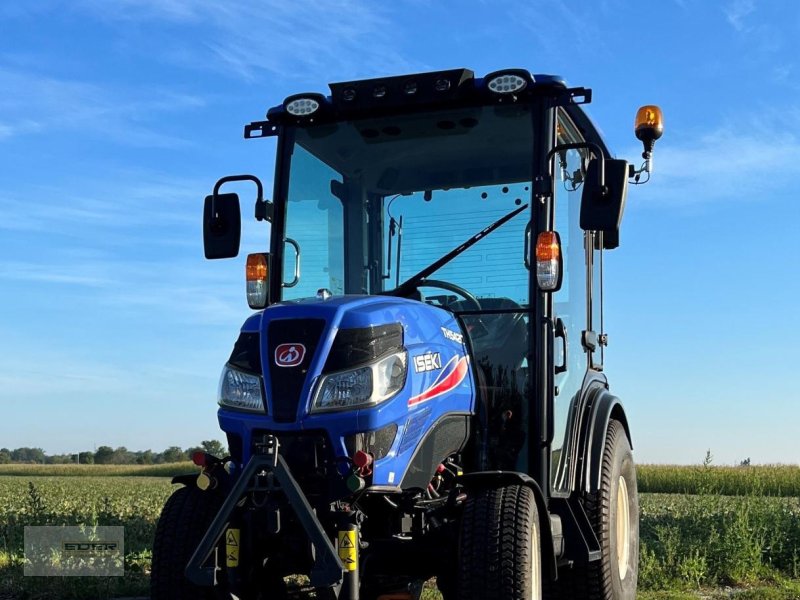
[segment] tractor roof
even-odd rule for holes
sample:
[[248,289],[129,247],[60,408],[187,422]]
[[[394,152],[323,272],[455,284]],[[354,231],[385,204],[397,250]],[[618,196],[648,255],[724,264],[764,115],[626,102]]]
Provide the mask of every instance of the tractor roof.
[[[533,74],[523,69],[504,69],[479,78],[470,69],[457,69],[353,81],[329,84],[330,96],[312,92],[291,95],[281,104],[269,109],[266,122],[259,123],[262,129],[267,125],[316,125],[324,123],[472,106],[515,103],[529,103],[542,96],[557,97],[575,123],[588,139],[598,144],[608,157],[609,153],[594,125],[579,105],[591,102],[591,90],[584,88],[569,88],[563,78],[555,75]],[[492,82],[516,82],[518,88],[510,93]],[[265,129],[261,135],[270,134]]]

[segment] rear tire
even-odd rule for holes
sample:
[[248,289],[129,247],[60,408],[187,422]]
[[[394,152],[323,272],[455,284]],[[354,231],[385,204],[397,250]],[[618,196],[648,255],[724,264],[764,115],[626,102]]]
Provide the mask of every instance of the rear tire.
[[172,494],[163,508],[157,524],[154,541],[151,574],[151,600],[211,600],[216,596],[211,588],[200,588],[190,583],[183,574],[188,562],[221,506],[221,500],[217,495],[210,492],[204,492],[193,486],[179,488]]
[[533,491],[528,486],[510,485],[494,489],[481,490],[467,499],[461,521],[459,548],[457,596],[458,600],[542,600],[541,542],[539,517]]
[[610,420],[604,447],[600,487],[596,493],[584,495],[582,499],[584,507],[600,543],[601,560],[560,573],[558,586],[560,598],[580,600],[635,600],[638,580],[639,538],[639,505],[635,466],[630,445],[624,427],[619,421]]

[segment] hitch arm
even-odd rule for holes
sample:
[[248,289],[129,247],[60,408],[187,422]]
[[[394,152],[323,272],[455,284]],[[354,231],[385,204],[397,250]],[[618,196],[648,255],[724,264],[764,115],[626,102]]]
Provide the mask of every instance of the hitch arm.
[[250,486],[251,479],[259,472],[266,471],[274,474],[281,486],[281,490],[287,497],[315,549],[315,562],[310,574],[311,584],[317,587],[328,587],[339,585],[343,579],[344,568],[333,545],[282,457],[277,452],[275,447],[275,455],[256,455],[252,457],[237,480],[188,563],[185,572],[187,579],[199,586],[213,586],[217,584],[217,576],[218,566],[205,566],[229,526],[234,509]]

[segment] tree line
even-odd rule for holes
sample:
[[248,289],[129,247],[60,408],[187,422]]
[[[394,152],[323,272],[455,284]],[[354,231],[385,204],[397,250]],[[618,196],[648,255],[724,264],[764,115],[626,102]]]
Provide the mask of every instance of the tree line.
[[171,446],[159,453],[151,450],[131,451],[123,446],[115,448],[108,446],[100,446],[94,451],[86,451],[77,453],[48,455],[42,448],[23,447],[14,449],[0,448],[0,464],[20,463],[29,464],[135,464],[146,465],[179,462],[189,460],[194,452],[201,451],[220,457],[226,456],[227,450],[223,444],[216,440],[203,440],[199,446],[183,449],[178,446]]

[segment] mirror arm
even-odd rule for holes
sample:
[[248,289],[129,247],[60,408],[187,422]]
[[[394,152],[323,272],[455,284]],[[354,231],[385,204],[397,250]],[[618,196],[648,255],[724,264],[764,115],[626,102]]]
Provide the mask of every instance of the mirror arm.
[[556,153],[563,152],[572,149],[589,149],[596,155],[599,160],[598,171],[598,184],[604,196],[607,192],[605,185],[605,180],[604,155],[602,150],[599,145],[592,142],[578,142],[574,143],[570,143],[557,145],[548,152],[546,159],[549,162]]
[[255,208],[255,218],[259,221],[266,220],[270,221],[272,216],[269,203],[264,200],[263,193],[263,186],[259,178],[253,175],[247,174],[241,175],[233,175],[220,178],[215,184],[212,195],[212,213],[214,220],[217,220],[216,203],[221,186],[227,183],[241,181],[252,181],[257,187],[257,196]]

